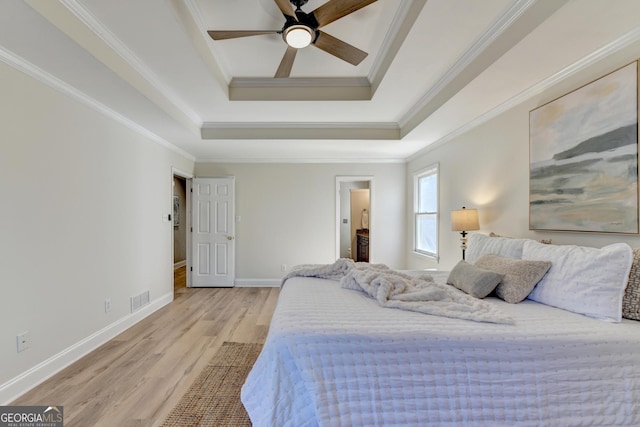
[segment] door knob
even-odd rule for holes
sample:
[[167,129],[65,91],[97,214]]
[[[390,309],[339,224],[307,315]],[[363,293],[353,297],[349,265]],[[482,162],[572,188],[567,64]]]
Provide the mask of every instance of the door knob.
[[229,240],[233,240],[235,238],[232,236],[227,236],[228,241]]

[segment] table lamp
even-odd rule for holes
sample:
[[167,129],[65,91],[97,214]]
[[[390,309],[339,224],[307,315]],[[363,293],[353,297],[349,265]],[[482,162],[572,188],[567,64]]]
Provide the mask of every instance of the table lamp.
[[462,259],[465,260],[465,252],[467,248],[467,231],[478,230],[479,228],[479,223],[477,209],[467,209],[463,206],[461,210],[453,210],[451,213],[451,217],[452,231],[461,231],[461,236]]

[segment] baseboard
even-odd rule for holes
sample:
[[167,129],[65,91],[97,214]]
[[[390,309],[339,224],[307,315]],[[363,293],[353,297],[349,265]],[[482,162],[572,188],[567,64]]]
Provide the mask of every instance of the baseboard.
[[7,405],[25,393],[89,353],[159,309],[173,301],[173,291],[172,291],[154,300],[139,310],[120,319],[53,356],[5,383],[0,386],[0,405]]
[[186,266],[186,260],[181,260],[183,261],[179,261],[175,263],[174,264],[174,270],[182,267]]
[[280,287],[282,280],[280,279],[235,279],[234,284],[237,287]]

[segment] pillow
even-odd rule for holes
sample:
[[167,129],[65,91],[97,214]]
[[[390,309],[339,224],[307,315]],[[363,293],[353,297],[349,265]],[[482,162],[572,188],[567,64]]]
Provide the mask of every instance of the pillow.
[[640,320],[640,248],[633,248],[633,261],[629,276],[628,283],[623,296],[622,307],[622,317],[634,320]]
[[577,246],[555,246],[542,244],[534,241],[529,241],[524,244],[523,258],[529,260],[546,260],[552,262],[552,266],[531,293],[529,299],[545,304],[606,321],[621,322],[622,300],[628,279],[633,257],[632,250],[627,244],[619,243],[606,246],[601,249]]
[[470,264],[461,259],[448,276],[447,283],[454,286],[459,289],[476,298],[483,298],[490,294],[496,287],[502,278],[501,274],[481,269]]
[[[552,244],[552,239],[548,238],[550,239],[538,239],[538,242],[545,244]],[[493,232],[490,232],[489,235],[491,237],[506,237]]]
[[502,237],[490,237],[486,235],[478,233],[472,233],[468,240],[468,248],[466,252],[466,260],[473,265],[483,254],[490,253],[506,258],[515,259],[521,259],[524,243],[530,239],[517,239]]
[[551,262],[547,261],[536,261],[509,259],[500,257],[493,254],[484,254],[474,265],[477,267],[502,274],[503,278],[496,288],[496,293],[498,297],[509,303],[518,303],[525,299],[534,288],[538,282],[545,274],[551,266]]

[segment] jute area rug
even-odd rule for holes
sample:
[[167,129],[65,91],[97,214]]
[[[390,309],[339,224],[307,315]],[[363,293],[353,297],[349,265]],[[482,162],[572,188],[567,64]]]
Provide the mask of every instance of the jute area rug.
[[251,426],[250,420],[240,400],[240,389],[259,354],[262,348],[262,344],[253,344],[230,342],[224,342],[207,366],[200,374],[163,423],[161,427],[196,427],[213,426],[218,427],[227,426],[232,427]]

